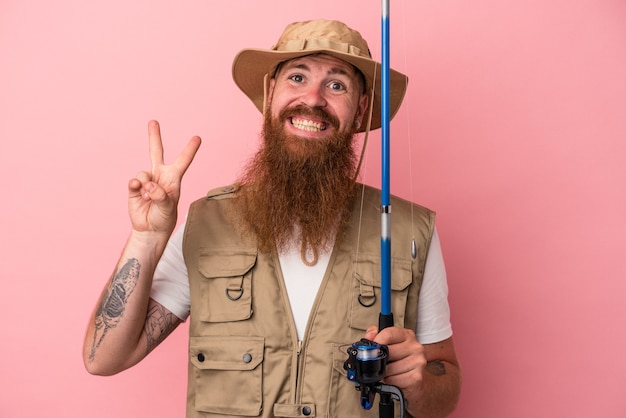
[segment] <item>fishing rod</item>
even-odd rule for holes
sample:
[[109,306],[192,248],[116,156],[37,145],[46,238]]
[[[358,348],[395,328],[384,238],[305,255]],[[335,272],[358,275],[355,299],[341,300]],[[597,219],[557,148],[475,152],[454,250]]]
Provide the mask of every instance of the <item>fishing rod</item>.
[[390,76],[390,58],[389,47],[390,43],[389,18],[389,0],[382,0],[382,9],[381,30],[382,34],[381,81],[381,156],[382,162],[381,179],[381,310],[379,318],[379,331],[385,328],[393,326],[393,314],[391,308],[391,214],[390,191],[390,110],[389,102]]
[[[390,0],[382,0],[381,23],[381,134],[381,157],[382,161],[381,178],[381,239],[380,243],[381,257],[381,309],[379,317],[379,332],[383,329],[394,325],[393,313],[391,309],[391,214],[390,191],[390,107],[389,103],[390,77],[390,56],[389,52],[390,38],[389,22]],[[399,401],[400,411],[400,417],[404,417],[405,410],[404,398],[400,389],[395,386],[381,384],[388,358],[388,347],[369,340],[364,339],[352,344],[348,349],[349,357],[344,366],[348,373],[348,379],[355,382],[357,390],[361,391],[361,407],[369,410],[373,405],[376,392],[380,394],[379,409],[379,418],[394,418],[394,400]]]

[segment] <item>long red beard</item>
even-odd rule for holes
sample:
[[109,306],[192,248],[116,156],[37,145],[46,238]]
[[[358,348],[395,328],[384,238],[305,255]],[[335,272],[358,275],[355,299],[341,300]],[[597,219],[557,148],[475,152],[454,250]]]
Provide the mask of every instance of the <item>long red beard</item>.
[[[354,129],[320,140],[311,140],[290,135],[285,132],[283,123],[293,112],[304,113],[303,109],[289,109],[284,111],[274,120],[266,113],[263,131],[264,145],[248,164],[239,180],[243,187],[235,205],[237,213],[247,231],[255,234],[261,251],[268,252],[275,248],[282,252],[293,244],[317,251],[328,251],[347,222],[355,184],[357,160],[354,148]],[[319,114],[319,111],[311,110],[310,114]]]

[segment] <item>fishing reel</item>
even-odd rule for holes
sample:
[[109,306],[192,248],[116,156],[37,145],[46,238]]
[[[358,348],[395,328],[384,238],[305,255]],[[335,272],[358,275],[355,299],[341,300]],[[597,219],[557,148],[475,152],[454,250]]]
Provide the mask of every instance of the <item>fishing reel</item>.
[[373,341],[364,338],[359,341],[352,344],[347,350],[348,358],[344,363],[344,368],[347,372],[348,380],[354,382],[356,390],[361,392],[360,403],[362,408],[368,410],[372,408],[377,392],[381,397],[381,417],[384,409],[391,410],[391,416],[393,416],[393,399],[399,401],[400,409],[400,417],[404,417],[404,409],[405,403],[401,390],[395,386],[380,383],[384,376],[386,366],[389,355],[387,346],[379,344]]

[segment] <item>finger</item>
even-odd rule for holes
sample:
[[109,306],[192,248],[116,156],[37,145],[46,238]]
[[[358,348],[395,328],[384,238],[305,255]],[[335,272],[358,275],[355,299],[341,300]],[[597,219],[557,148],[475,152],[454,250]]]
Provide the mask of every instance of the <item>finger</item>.
[[364,339],[365,338],[369,340],[374,340],[378,332],[378,327],[375,325],[371,325],[373,326],[368,327],[365,333]]
[[375,341],[381,344],[387,344],[385,345],[396,344],[402,342],[408,339],[411,335],[411,331],[403,328],[397,327],[389,327],[380,331],[375,337]]
[[129,191],[129,195],[133,197],[139,196],[141,192],[142,183],[136,178],[132,178],[134,179],[129,180],[128,187]]
[[167,195],[166,191],[155,182],[148,182],[144,184],[142,190],[142,197],[147,200],[150,200],[157,203],[165,201],[167,199]]
[[414,333],[409,330],[398,328],[394,329],[388,328],[380,332],[375,339],[376,342],[387,345],[389,348],[389,361],[391,362],[416,356],[423,356],[424,347],[417,341]]
[[151,181],[151,177],[150,173],[143,171],[138,173],[133,179],[129,180],[128,187],[130,196],[133,197],[139,196],[143,196],[143,191],[142,189],[147,182]]
[[129,195],[132,197],[140,197],[145,200],[151,200],[157,202],[163,201],[167,198],[167,194],[165,190],[156,183],[148,180],[142,182],[139,178],[135,178],[130,180],[128,185],[129,191]]
[[410,378],[418,376],[418,374],[423,368],[425,361],[421,362],[419,356],[414,358],[406,358],[401,361],[391,361],[387,363],[385,371],[386,371],[385,376],[387,380],[391,378]]
[[422,374],[423,367],[419,362],[409,363],[401,361],[388,362],[385,371],[384,383],[396,386],[400,388],[407,393],[414,391],[415,385],[422,381]]
[[151,173],[144,171],[142,171],[137,173],[135,178],[142,184],[152,180],[152,176]]
[[181,176],[185,173],[188,168],[193,160],[201,144],[201,139],[198,135],[191,138],[191,139],[176,159],[173,165],[178,169]]
[[160,128],[159,123],[155,120],[151,120],[148,125],[149,141],[149,146],[150,158],[152,163],[153,171],[154,173],[154,168],[164,164],[163,147],[161,137]]
[[151,173],[145,171],[141,171],[132,179],[130,179],[128,183],[129,197],[140,197],[146,200],[150,200],[150,196],[147,192],[147,188],[151,188],[150,184],[152,184],[152,177]]

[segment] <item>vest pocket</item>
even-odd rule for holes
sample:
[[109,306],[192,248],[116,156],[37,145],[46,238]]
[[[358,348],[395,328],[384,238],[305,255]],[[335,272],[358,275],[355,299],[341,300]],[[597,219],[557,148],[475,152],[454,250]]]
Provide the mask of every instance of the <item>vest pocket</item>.
[[348,380],[347,373],[343,367],[344,362],[348,359],[347,350],[349,344],[332,344],[332,352],[333,368],[331,382],[329,389],[329,416],[338,417],[346,417],[359,416],[350,413],[350,411],[358,411],[360,408],[359,402],[360,396],[360,392],[356,391],[354,383]]
[[262,410],[262,370],[264,354],[264,338],[260,337],[190,337],[190,361],[193,367],[195,388],[195,411],[218,414],[246,416],[259,416]]
[[[378,324],[381,304],[381,283],[380,257],[376,256],[360,254],[357,260],[353,259],[353,271],[352,296],[349,318],[349,327],[356,329],[365,330],[368,326]],[[412,273],[412,264],[410,260],[394,258],[391,264],[391,303],[395,326],[404,327],[407,295],[409,287],[413,280]]]
[[202,300],[206,301],[199,310],[199,320],[206,322],[224,322],[239,321],[249,319],[252,314],[252,270],[257,260],[257,248],[243,248],[227,249],[213,250],[203,249],[200,254],[198,264],[199,271],[205,280],[200,280],[200,289]]

